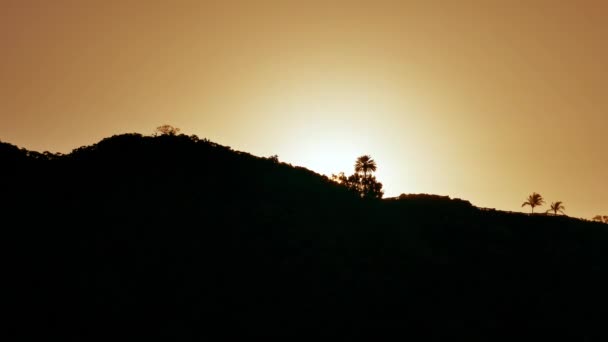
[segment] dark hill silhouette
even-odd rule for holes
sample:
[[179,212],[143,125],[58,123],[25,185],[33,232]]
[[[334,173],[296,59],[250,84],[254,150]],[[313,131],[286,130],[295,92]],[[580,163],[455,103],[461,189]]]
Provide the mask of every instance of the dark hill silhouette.
[[8,252],[4,277],[9,289],[5,310],[10,313],[9,332],[17,337],[74,340],[142,339],[148,337],[177,341],[200,340],[214,335],[226,339],[271,336],[295,339],[303,337],[380,338],[387,336],[429,340],[461,337],[470,340],[512,340],[523,336],[547,339],[558,337],[579,340],[606,337],[608,256],[606,225],[559,216],[533,216],[478,209],[466,201],[431,195],[407,195],[385,200],[363,199],[323,176],[306,169],[279,162],[275,157],[261,158],[193,136],[163,135],[156,137],[128,134],[107,138],[94,145],[80,148],[67,155],[29,152],[8,144],[0,143],[2,229]]

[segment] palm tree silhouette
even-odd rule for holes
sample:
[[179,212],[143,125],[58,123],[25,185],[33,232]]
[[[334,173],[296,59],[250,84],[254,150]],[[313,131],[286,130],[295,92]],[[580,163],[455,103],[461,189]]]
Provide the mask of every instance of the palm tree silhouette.
[[377,168],[376,163],[369,155],[363,155],[359,157],[358,157],[355,164],[355,172],[359,173],[362,172],[363,174],[364,179],[368,177],[367,176],[368,172],[375,172]]
[[550,209],[546,212],[553,211],[555,216],[556,215],[559,213],[564,214],[565,207],[563,206],[563,202],[559,201],[555,202],[552,202],[550,206]]
[[522,207],[528,205],[532,208],[532,213],[534,213],[534,209],[536,206],[540,206],[545,203],[545,202],[541,195],[537,193],[534,192],[533,194],[529,195],[527,201],[522,204]]

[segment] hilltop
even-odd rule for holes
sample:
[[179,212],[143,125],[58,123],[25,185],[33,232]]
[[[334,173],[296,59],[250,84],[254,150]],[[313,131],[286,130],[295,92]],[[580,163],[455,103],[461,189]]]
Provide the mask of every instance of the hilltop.
[[216,335],[224,339],[269,336],[286,338],[331,336],[340,338],[397,336],[422,339],[512,340],[524,336],[583,340],[605,335],[608,279],[608,226],[561,216],[528,215],[478,209],[465,200],[431,195],[407,195],[385,200],[364,199],[328,178],[307,169],[280,162],[276,157],[257,157],[195,136],[126,134],[108,138],[65,155],[32,152],[0,142],[0,177],[3,230],[8,247],[7,279],[10,299],[7,307],[15,324],[8,324],[14,336],[86,340],[161,338],[168,340],[197,340]]

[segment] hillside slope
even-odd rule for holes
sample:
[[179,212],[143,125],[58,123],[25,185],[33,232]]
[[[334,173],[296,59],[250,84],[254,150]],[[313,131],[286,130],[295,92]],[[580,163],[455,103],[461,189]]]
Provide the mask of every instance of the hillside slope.
[[564,217],[536,216],[479,210],[465,201],[433,196],[405,196],[401,199],[365,200],[312,171],[237,151],[209,141],[183,135],[151,137],[130,134],[111,137],[66,155],[40,154],[0,143],[0,178],[3,227],[8,254],[6,269],[9,288],[7,306],[12,318],[11,333],[21,337],[53,337],[69,340],[141,339],[147,336],[175,340],[199,340],[211,336],[229,338],[271,336],[287,338],[337,336],[344,338],[393,336],[442,340],[457,337],[473,340],[511,340],[522,337],[585,339],[606,336],[608,272],[607,226]]

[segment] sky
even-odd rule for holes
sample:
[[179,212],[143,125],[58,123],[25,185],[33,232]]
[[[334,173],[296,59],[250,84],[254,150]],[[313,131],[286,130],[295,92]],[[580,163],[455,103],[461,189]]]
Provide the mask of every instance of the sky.
[[0,0],[0,140],[30,149],[65,153],[115,134],[136,132],[150,135],[157,126],[169,124],[229,147],[261,156],[278,155],[280,160],[325,174],[341,172],[352,173],[356,157],[369,153],[378,163],[377,177],[384,185],[385,197],[408,193],[431,193],[466,199],[478,206],[513,211],[530,211],[520,206],[531,192],[540,192],[548,202],[563,201],[568,215],[586,218],[608,213],[608,43],[608,3],[604,1],[432,1],[245,0],[241,1],[29,0]]

